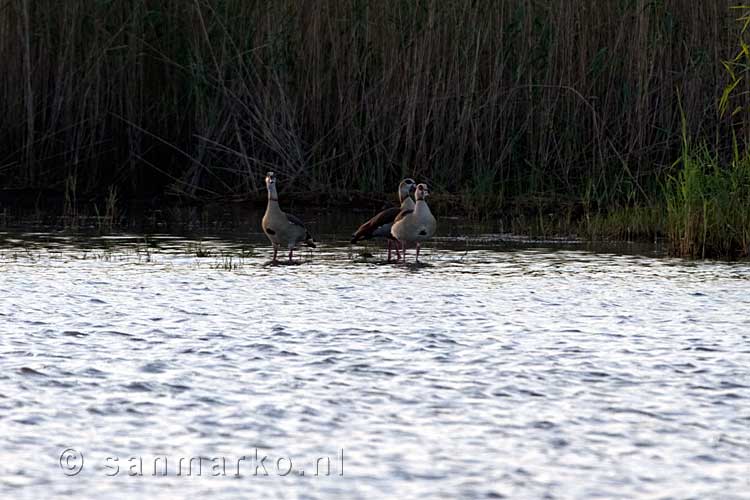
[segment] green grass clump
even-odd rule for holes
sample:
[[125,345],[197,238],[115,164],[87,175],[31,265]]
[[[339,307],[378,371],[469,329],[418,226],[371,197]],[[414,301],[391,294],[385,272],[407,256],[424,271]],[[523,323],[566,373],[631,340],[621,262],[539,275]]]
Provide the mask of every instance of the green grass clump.
[[667,232],[671,254],[679,256],[697,258],[742,258],[750,255],[750,154],[740,155],[735,148],[734,159],[727,165],[722,165],[714,154],[704,145],[692,149],[686,141],[681,159],[675,166],[679,168],[678,172],[669,178],[663,189],[667,206]]

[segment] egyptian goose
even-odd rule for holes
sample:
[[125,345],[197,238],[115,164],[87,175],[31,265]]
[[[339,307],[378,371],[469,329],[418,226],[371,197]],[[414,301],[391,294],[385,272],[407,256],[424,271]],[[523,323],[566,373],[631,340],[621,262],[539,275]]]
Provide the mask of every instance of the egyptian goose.
[[277,253],[280,245],[286,245],[289,250],[289,262],[291,263],[294,248],[300,243],[312,248],[316,246],[311,236],[301,220],[293,215],[287,214],[280,209],[276,187],[276,177],[274,172],[268,172],[265,179],[268,195],[268,201],[266,210],[262,220],[262,228],[272,244],[274,250],[272,262],[277,262]]
[[[350,243],[355,243],[361,240],[367,240],[373,238],[385,238],[387,241],[387,247],[388,253],[387,260],[391,261],[391,252],[393,241],[391,234],[391,227],[397,215],[403,210],[414,208],[414,203],[410,196],[416,187],[416,182],[410,178],[406,178],[401,181],[398,188],[400,207],[394,207],[383,210],[361,225],[353,235]],[[396,246],[397,258],[398,260],[400,257],[397,244]]]
[[424,184],[418,184],[415,193],[416,202],[413,209],[402,210],[396,218],[391,228],[391,234],[400,243],[403,250],[403,260],[406,261],[406,243],[416,242],[416,262],[418,263],[420,247],[420,242],[429,239],[435,234],[436,228],[436,221],[429,208],[425,198],[429,196],[428,187]]

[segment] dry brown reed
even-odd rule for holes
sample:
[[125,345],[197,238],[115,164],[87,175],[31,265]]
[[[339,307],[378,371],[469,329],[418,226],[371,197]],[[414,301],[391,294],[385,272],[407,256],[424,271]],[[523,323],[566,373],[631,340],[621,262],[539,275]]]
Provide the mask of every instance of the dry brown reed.
[[577,1],[495,0],[255,0],[68,0],[1,0],[0,13],[0,187],[69,189],[68,179],[75,178],[78,198],[116,186],[121,199],[167,192],[196,198],[243,194],[261,189],[262,174],[271,168],[282,174],[288,189],[390,191],[400,177],[409,174],[491,210],[526,196],[554,195],[579,200],[595,208],[650,202],[664,173],[679,155],[681,130],[676,94],[680,93],[690,136],[705,137],[720,152],[728,147],[729,128],[745,141],[750,133],[746,122],[719,118],[715,107],[729,78],[719,62],[735,53],[737,28],[729,1],[661,0],[581,0]]

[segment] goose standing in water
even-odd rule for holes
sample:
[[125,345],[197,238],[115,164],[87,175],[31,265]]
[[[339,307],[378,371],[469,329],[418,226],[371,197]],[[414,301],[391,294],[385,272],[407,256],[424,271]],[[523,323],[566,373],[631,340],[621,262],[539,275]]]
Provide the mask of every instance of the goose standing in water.
[[435,234],[436,228],[436,221],[427,204],[426,199],[429,195],[428,187],[424,184],[418,184],[415,193],[416,202],[413,209],[402,210],[396,218],[391,228],[391,234],[401,245],[403,252],[403,259],[406,263],[406,243],[416,242],[416,263],[420,262],[418,260],[421,242],[430,238]]
[[[391,261],[391,250],[394,243],[391,233],[391,227],[398,214],[403,210],[414,209],[414,203],[410,196],[416,187],[416,182],[410,178],[406,178],[401,181],[399,185],[398,191],[400,206],[386,209],[380,212],[370,219],[361,225],[353,235],[350,243],[355,243],[361,240],[367,240],[373,238],[385,238],[387,242],[387,247],[388,253],[387,260]],[[397,260],[400,259],[397,243],[396,246]]]
[[277,253],[280,245],[286,246],[289,250],[289,262],[291,263],[294,248],[301,242],[309,247],[316,248],[314,241],[301,220],[293,215],[287,214],[280,209],[276,187],[276,177],[274,172],[268,172],[265,179],[268,193],[268,201],[266,210],[262,220],[262,228],[272,244],[274,249],[272,262],[277,262]]

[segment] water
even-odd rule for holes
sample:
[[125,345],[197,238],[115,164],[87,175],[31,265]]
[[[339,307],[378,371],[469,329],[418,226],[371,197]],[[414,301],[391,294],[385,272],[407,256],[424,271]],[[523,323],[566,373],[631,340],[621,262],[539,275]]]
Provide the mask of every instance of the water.
[[346,247],[322,245],[300,266],[265,266],[270,250],[262,238],[189,240],[167,236],[76,239],[54,234],[0,234],[0,435],[0,498],[184,496],[289,498],[437,497],[472,498],[749,498],[750,486],[750,268],[749,264],[693,263],[645,254],[621,254],[556,245],[521,247],[440,243],[423,254],[427,265],[419,268],[359,262]]

